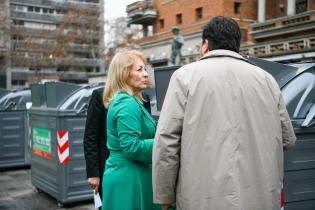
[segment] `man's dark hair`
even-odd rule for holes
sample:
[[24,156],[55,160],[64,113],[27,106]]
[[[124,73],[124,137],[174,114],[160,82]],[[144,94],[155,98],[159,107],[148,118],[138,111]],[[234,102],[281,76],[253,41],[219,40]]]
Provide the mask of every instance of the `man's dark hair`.
[[230,50],[238,53],[240,48],[241,34],[240,28],[239,27],[236,21],[231,18],[220,16],[216,16],[218,17],[215,17],[206,24],[203,31],[202,38],[204,44],[205,40],[209,41],[208,42],[209,51],[217,49],[221,49]]

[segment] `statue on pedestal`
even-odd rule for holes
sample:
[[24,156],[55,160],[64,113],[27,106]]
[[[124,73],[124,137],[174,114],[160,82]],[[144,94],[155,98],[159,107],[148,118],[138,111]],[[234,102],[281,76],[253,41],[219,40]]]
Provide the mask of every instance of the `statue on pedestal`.
[[184,42],[184,41],[183,37],[179,34],[179,30],[180,31],[178,27],[174,27],[173,29],[172,27],[173,38],[172,45],[171,58],[170,60],[173,65],[180,65],[181,61],[181,56],[182,58],[181,51],[181,47],[183,46]]

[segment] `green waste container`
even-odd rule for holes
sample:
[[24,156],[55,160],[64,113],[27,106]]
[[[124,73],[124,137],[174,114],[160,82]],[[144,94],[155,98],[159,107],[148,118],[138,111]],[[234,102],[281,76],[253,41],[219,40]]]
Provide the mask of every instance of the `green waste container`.
[[44,84],[35,84],[31,86],[32,98],[33,105],[29,111],[30,115],[31,134],[32,140],[31,169],[31,179],[32,183],[37,189],[50,195],[56,199],[60,205],[93,199],[93,193],[87,182],[84,156],[83,141],[86,117],[88,104],[93,90],[103,87],[99,85],[87,85],[83,86],[60,82],[49,82]]

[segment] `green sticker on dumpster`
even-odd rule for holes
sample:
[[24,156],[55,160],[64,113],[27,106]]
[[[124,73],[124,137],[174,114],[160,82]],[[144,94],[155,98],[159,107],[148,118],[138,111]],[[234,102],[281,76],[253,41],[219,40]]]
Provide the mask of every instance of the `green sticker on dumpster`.
[[39,128],[32,128],[32,140],[33,138],[32,146],[32,150],[35,155],[41,156],[48,159],[52,159],[51,148],[51,135],[50,131],[45,129]]

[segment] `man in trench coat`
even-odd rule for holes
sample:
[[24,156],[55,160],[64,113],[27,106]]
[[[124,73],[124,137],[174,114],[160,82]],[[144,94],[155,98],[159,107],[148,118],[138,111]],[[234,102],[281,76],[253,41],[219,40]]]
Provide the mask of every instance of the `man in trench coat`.
[[157,129],[153,151],[153,186],[154,202],[162,204],[165,209],[176,202],[176,210],[206,210],[210,209],[219,210],[280,210],[280,194],[283,181],[283,150],[293,146],[296,138],[279,87],[272,76],[239,55],[241,33],[238,25],[233,19],[224,17],[215,17],[204,28],[202,38],[202,57],[199,61],[183,66],[172,75],[161,112]]

